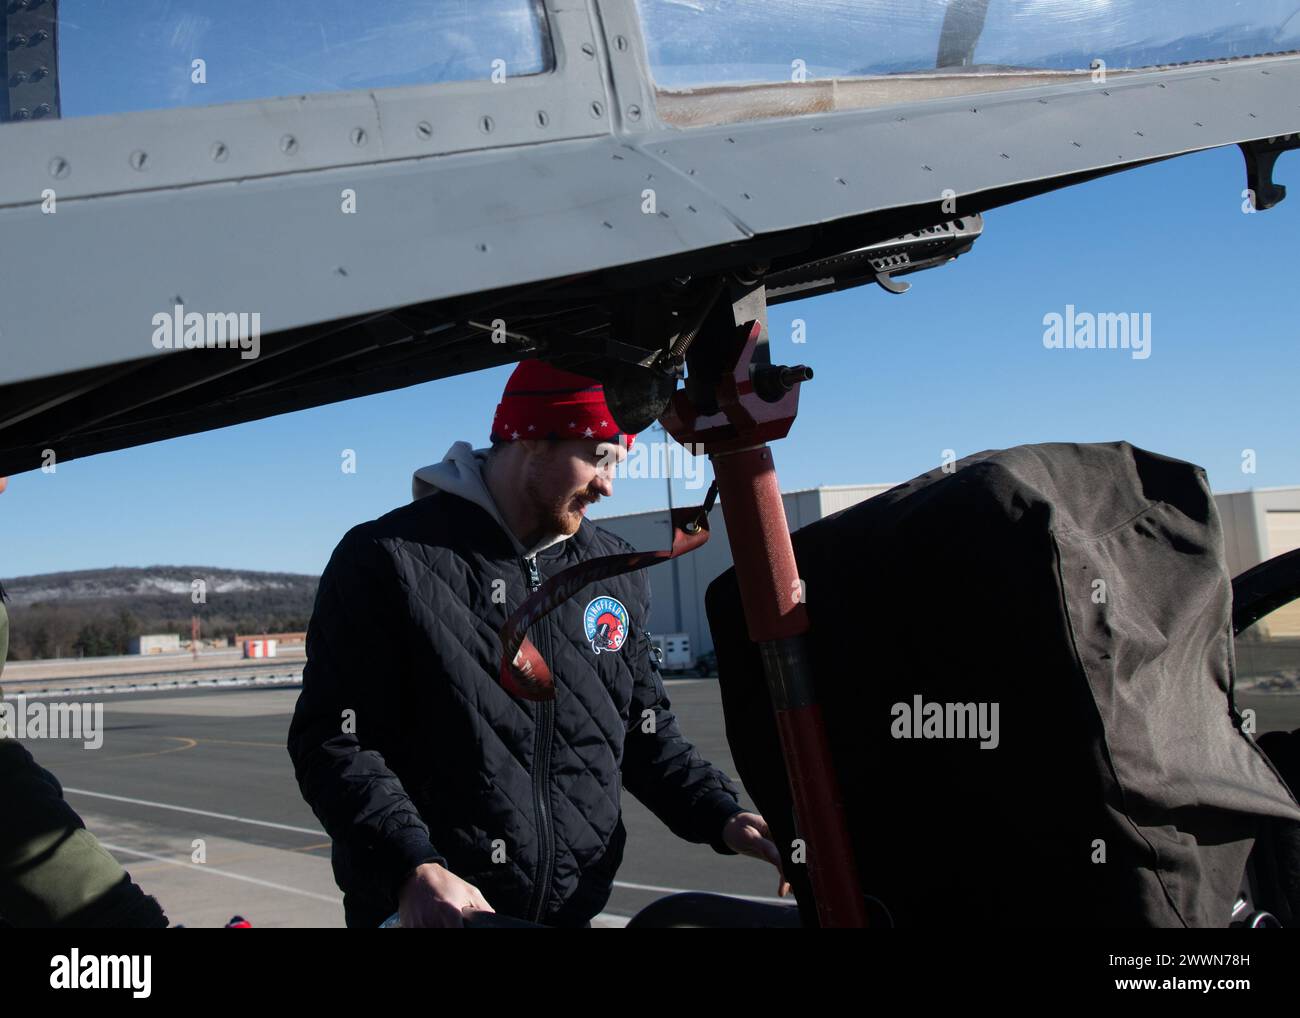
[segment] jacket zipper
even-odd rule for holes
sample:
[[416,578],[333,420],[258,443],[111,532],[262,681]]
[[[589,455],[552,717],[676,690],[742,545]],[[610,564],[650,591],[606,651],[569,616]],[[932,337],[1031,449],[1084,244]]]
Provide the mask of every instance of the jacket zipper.
[[[533,787],[541,846],[535,880],[533,904],[530,910],[530,920],[539,923],[549,894],[554,855],[554,832],[549,806],[549,782],[550,758],[554,727],[554,700],[541,701],[533,774]],[[530,593],[542,584],[535,557],[525,558]],[[549,663],[549,657],[544,646],[539,646],[538,650]],[[548,642],[539,630],[539,637],[544,644]]]

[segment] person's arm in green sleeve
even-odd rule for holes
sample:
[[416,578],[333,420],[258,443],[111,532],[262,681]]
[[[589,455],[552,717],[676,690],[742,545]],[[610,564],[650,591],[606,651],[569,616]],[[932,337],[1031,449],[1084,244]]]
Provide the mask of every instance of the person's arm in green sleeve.
[[[117,862],[85,828],[83,821],[62,797],[62,789],[54,775],[39,766],[29,752],[7,732],[0,730],[0,920],[16,927],[168,927],[168,920],[156,900],[143,892]],[[8,618],[0,591],[0,674],[8,649]]]

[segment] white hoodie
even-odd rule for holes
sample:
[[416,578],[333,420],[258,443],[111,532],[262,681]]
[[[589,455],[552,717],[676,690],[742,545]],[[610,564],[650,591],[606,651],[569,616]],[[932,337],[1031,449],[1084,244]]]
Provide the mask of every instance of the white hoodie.
[[551,535],[530,548],[525,548],[504,520],[483,477],[482,470],[489,450],[485,448],[474,450],[467,441],[456,441],[440,462],[420,468],[413,473],[412,496],[413,501],[443,490],[475,503],[487,511],[509,537],[518,554],[525,558],[531,558],[539,551],[565,540],[572,535]]

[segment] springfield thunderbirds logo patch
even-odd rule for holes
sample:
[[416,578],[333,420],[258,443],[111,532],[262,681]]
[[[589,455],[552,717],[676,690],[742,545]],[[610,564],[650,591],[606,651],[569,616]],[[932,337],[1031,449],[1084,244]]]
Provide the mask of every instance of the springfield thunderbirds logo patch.
[[626,609],[617,599],[607,596],[600,596],[590,602],[584,612],[584,630],[594,653],[599,654],[603,651],[618,651],[623,645],[626,639],[628,630],[628,614]]

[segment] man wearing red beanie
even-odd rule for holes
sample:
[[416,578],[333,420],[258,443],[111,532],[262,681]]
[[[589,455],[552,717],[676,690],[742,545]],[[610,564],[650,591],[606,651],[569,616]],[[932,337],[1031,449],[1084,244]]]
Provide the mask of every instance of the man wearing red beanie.
[[605,402],[602,384],[592,379],[561,370],[539,360],[525,360],[513,371],[493,418],[490,449],[478,457],[467,442],[456,442],[441,463],[415,471],[412,496],[417,500],[436,490],[446,490],[477,503],[520,542],[520,554],[532,554],[572,536],[579,528],[587,506],[612,494],[612,469],[632,449],[636,436],[621,434]]
[[529,635],[555,676],[555,699],[538,703],[514,698],[497,681],[503,651],[498,634],[512,611],[545,580],[581,561],[633,551],[629,544],[585,519],[586,506],[613,495],[612,473],[635,439],[618,431],[598,381],[530,359],[513,371],[492,421],[490,450],[457,441],[441,462],[415,471],[412,503],[347,532],[322,575],[309,628],[302,690],[288,737],[300,789],[333,840],[333,863],[349,926],[375,926],[397,911],[404,926],[461,926],[464,909],[494,911],[551,926],[587,926],[608,900],[627,838],[620,807],[621,787],[631,792],[677,835],[723,854],[750,854],[781,867],[764,818],[743,809],[730,778],[704,760],[678,729],[645,632],[651,597],[644,569],[592,582],[530,627]]

